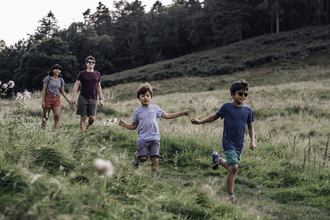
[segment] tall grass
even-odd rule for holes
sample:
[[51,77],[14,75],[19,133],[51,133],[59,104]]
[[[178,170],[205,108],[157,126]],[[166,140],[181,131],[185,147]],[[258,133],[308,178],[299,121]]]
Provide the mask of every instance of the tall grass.
[[[131,163],[136,147],[137,131],[130,131],[116,125],[109,127],[103,125],[104,120],[115,117],[131,122],[133,109],[140,105],[134,94],[135,83],[104,90],[105,108],[98,111],[97,119],[88,132],[87,138],[79,129],[79,116],[75,116],[75,108],[63,102],[60,133],[55,131],[51,116],[44,132],[40,129],[41,119],[40,94],[35,92],[32,99],[25,102],[3,101],[0,113],[0,203],[0,219],[330,219],[330,181],[329,140],[329,112],[330,102],[328,98],[329,71],[324,69],[324,75],[312,80],[274,85],[251,86],[248,97],[245,104],[251,106],[256,114],[254,124],[257,146],[255,151],[248,150],[249,138],[246,132],[245,147],[235,183],[235,194],[239,205],[225,204],[227,170],[221,169],[215,171],[210,168],[211,153],[216,150],[221,154],[221,140],[223,128],[223,120],[203,125],[193,125],[189,122],[192,117],[201,119],[216,112],[223,103],[231,101],[228,88],[199,92],[184,92],[176,91],[165,82],[155,82],[155,92],[152,102],[169,113],[189,109],[192,115],[169,120],[159,119],[161,134],[160,160],[157,178],[150,178],[151,160],[141,164],[138,170],[133,169]],[[93,170],[93,161],[97,158],[115,161],[115,171],[112,177],[101,176]],[[192,82],[202,84],[215,79],[205,77],[197,78],[182,79],[180,88]],[[128,98],[124,88],[131,88],[132,92]],[[283,70],[277,74],[287,76],[289,70]],[[309,74],[318,75],[319,71],[315,69]],[[126,97],[123,102],[115,97]]]

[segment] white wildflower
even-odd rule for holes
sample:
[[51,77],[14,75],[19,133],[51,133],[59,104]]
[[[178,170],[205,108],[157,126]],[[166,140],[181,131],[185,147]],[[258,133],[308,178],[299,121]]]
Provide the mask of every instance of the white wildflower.
[[117,118],[112,118],[114,119],[110,119],[110,125],[115,124],[117,122]]
[[24,99],[24,97],[22,93],[18,92],[17,91],[17,95],[16,100],[20,100]]
[[94,169],[100,174],[102,174],[106,176],[112,176],[114,171],[114,166],[111,161],[100,159],[95,159],[94,164]]
[[8,84],[9,88],[13,88],[15,86],[15,82],[11,80],[8,82]]
[[2,81],[0,81],[0,86],[2,83]]
[[2,83],[2,88],[5,89],[8,87],[8,84],[4,83],[3,85]]
[[25,99],[31,99],[31,92],[30,92],[27,90],[25,90],[22,95],[23,95],[25,101]]
[[117,118],[112,118],[114,119],[108,119],[104,122],[104,126],[105,125],[109,127],[117,122]]
[[59,168],[62,172],[64,169],[64,168],[61,164]]

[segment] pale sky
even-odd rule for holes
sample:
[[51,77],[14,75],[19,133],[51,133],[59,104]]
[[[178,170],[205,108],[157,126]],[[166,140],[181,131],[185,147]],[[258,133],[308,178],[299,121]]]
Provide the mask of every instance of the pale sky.
[[[54,13],[55,17],[58,21],[60,29],[66,28],[73,22],[83,21],[83,14],[89,7],[92,13],[94,13],[100,1],[109,8],[110,11],[114,10],[113,4],[114,0],[55,0],[51,1],[47,0],[5,0],[1,1],[0,20],[0,40],[4,40],[7,46],[13,45],[21,39],[28,39],[28,34],[34,34],[39,25],[38,21],[47,15],[50,10]],[[146,5],[145,12],[149,12],[152,6],[157,0],[139,0],[142,1],[142,5]],[[172,4],[172,0],[160,0],[161,3],[166,6]],[[128,2],[132,2],[135,0],[128,0]]]

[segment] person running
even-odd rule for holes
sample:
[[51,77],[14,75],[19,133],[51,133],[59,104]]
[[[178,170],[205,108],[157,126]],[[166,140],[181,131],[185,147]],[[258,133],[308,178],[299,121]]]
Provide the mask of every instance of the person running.
[[139,166],[139,162],[144,162],[147,160],[148,150],[152,161],[151,168],[151,177],[156,177],[157,167],[158,169],[158,163],[160,144],[160,136],[159,127],[157,119],[158,118],[162,117],[166,119],[171,119],[176,118],[182,116],[188,116],[190,111],[186,110],[181,112],[173,113],[168,114],[161,109],[156,105],[150,104],[151,100],[153,96],[153,90],[150,84],[148,83],[141,85],[137,92],[137,99],[140,101],[141,105],[134,110],[133,115],[132,124],[128,124],[121,120],[119,121],[119,125],[127,129],[132,130],[138,129],[137,150],[133,159],[132,163],[137,169]]
[[248,95],[247,91],[249,85],[246,81],[242,80],[233,83],[230,88],[230,92],[233,102],[223,104],[217,112],[201,120],[194,118],[190,119],[192,124],[202,124],[215,121],[219,118],[224,119],[224,125],[222,143],[223,152],[226,159],[227,160],[221,159],[217,152],[212,152],[212,169],[217,169],[219,164],[228,170],[227,181],[228,201],[233,202],[237,202],[234,199],[234,185],[235,179],[238,169],[238,165],[241,159],[241,155],[243,148],[245,130],[247,125],[250,138],[250,149],[252,150],[256,149],[253,124],[254,118],[253,112],[251,108],[243,104]]

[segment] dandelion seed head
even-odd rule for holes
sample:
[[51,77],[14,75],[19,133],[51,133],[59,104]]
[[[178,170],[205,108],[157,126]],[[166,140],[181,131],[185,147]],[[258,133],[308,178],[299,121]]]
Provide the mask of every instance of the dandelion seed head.
[[2,83],[2,88],[5,89],[8,87],[8,84],[4,83],[3,85]]
[[64,167],[62,165],[58,168],[62,171],[64,170]]
[[11,80],[8,82],[8,84],[9,88],[13,88],[15,86],[15,82]]
[[17,91],[17,95],[16,100],[20,100],[24,99],[24,97],[22,93],[18,92]]
[[114,167],[111,161],[107,160],[105,160],[97,158],[94,162],[94,169],[100,174],[107,176],[112,176],[114,171]]
[[23,95],[25,101],[27,98],[28,100],[31,99],[31,92],[30,92],[27,90],[25,90],[22,95]]

